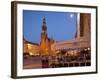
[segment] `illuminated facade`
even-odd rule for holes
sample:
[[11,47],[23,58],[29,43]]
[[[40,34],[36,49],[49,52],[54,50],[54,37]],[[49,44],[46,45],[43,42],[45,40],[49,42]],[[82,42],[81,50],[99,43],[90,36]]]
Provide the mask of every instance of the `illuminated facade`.
[[23,50],[24,49],[23,51],[25,51],[23,52],[32,56],[33,55],[39,55],[39,44],[30,42],[25,40],[24,38]]
[[48,38],[47,29],[46,23],[46,19],[44,18],[43,17],[43,22],[41,35],[40,48],[40,55],[52,55],[51,52],[52,54],[51,45],[53,44],[54,40],[50,38]]

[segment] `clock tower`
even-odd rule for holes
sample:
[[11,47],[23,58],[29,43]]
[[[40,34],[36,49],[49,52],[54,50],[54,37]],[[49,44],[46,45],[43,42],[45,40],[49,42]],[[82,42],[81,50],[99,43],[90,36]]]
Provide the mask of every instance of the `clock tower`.
[[46,20],[44,16],[43,21],[42,30],[41,35],[40,48],[40,54],[43,55],[48,55],[49,51],[50,51],[49,46],[48,36],[47,31]]

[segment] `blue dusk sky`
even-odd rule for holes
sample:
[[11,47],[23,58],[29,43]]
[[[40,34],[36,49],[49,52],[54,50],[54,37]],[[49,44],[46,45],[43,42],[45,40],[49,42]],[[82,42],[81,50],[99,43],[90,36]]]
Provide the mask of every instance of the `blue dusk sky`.
[[45,16],[46,20],[47,29],[48,37],[51,38],[51,36],[54,40],[59,41],[70,40],[74,38],[75,36],[77,24],[76,25],[77,17],[77,13],[65,12],[58,12],[42,11],[37,11],[27,10],[23,10],[23,35],[26,40],[32,42],[36,43],[40,43],[41,35],[42,27],[43,23],[43,19]]

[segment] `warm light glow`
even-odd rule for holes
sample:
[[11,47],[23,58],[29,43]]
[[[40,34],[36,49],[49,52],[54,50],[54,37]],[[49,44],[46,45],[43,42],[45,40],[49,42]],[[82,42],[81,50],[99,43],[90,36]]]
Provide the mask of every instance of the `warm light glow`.
[[33,53],[32,52],[29,53],[32,57]]
[[28,49],[31,49],[32,48],[31,44],[26,44],[28,45]]
[[83,49],[86,51],[87,51],[87,49]]
[[87,49],[90,50],[90,48]]
[[47,47],[46,50],[47,51],[48,51]]

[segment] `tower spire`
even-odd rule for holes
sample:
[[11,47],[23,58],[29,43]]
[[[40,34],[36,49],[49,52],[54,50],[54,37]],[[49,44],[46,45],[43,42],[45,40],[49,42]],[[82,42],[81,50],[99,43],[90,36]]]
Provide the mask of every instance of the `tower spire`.
[[46,20],[45,15],[43,19],[43,24],[46,24]]
[[44,16],[43,20],[42,31],[46,32],[47,30],[46,22],[46,18]]
[[40,49],[40,54],[48,55],[48,54],[50,50],[49,42],[48,38],[47,29],[46,22],[46,18],[44,16],[43,20],[42,29],[41,36]]

